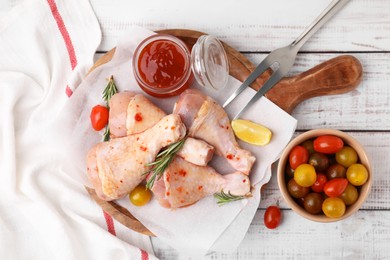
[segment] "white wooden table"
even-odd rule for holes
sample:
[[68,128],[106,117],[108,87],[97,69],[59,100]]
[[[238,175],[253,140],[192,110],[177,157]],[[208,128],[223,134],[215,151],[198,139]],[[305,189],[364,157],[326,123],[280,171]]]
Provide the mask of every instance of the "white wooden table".
[[[353,0],[342,10],[302,48],[291,74],[304,71],[325,60],[346,53],[356,56],[362,62],[364,70],[363,81],[355,91],[342,95],[314,98],[303,103],[296,108],[293,115],[298,121],[297,133],[310,129],[323,127],[343,130],[355,137],[364,145],[372,160],[374,181],[371,194],[361,210],[355,215],[344,221],[328,224],[323,224],[311,222],[292,212],[282,199],[277,186],[275,170],[270,183],[262,195],[262,201],[245,238],[236,252],[229,254],[218,253],[209,255],[206,259],[313,259],[317,257],[329,259],[381,259],[390,258],[390,104],[390,0]],[[98,52],[105,52],[112,48],[127,29],[134,24],[153,30],[173,28],[193,29],[215,35],[243,53],[254,63],[260,62],[266,54],[274,49],[288,44],[304,30],[330,2],[330,0],[302,0],[248,1],[216,0],[181,1],[177,0],[161,1],[119,1],[91,0],[103,32],[103,40]],[[268,230],[263,223],[264,210],[268,205],[278,203],[283,210],[283,223],[275,230]],[[183,259],[172,249],[154,237],[153,242],[156,255],[163,259]]]
[[[390,259],[390,115],[390,0],[352,0],[349,4],[316,34],[309,41],[301,50],[291,74],[302,72],[321,62],[345,53],[351,54],[360,59],[364,69],[363,80],[357,89],[347,94],[314,98],[299,105],[292,114],[298,121],[297,134],[309,129],[318,128],[331,128],[343,130],[355,137],[363,144],[372,160],[374,181],[371,193],[360,211],[353,216],[341,222],[325,224],[311,222],[292,212],[282,199],[276,183],[275,168],[272,179],[262,195],[262,201],[245,238],[236,252],[227,254],[219,253],[210,254],[205,259],[312,259],[317,257],[329,259]],[[330,2],[330,0],[297,0],[253,1],[214,0],[182,1],[176,0],[160,1],[90,0],[103,31],[103,40],[98,50],[97,57],[114,47],[117,41],[130,26],[137,25],[153,30],[179,28],[199,30],[216,36],[243,53],[254,63],[260,62],[271,50],[288,44],[304,30]],[[264,208],[277,202],[283,210],[283,223],[275,230],[268,230],[263,223]],[[152,238],[156,255],[162,259],[184,259],[176,251],[164,244],[157,238]],[[17,1],[7,1],[7,5],[0,3],[0,9],[3,13]]]

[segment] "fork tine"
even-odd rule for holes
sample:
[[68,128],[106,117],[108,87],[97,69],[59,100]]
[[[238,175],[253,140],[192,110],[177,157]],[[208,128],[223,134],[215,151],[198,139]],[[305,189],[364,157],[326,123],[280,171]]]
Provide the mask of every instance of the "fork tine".
[[268,69],[270,65],[268,61],[270,56],[268,55],[255,69],[247,78],[235,92],[227,99],[223,105],[223,109],[224,108],[228,105],[240,94],[253,82],[262,74]]
[[259,99],[269,90],[283,77],[278,71],[275,71],[271,76],[264,84],[260,89],[251,99],[235,116],[233,119],[236,119],[243,113],[254,103]]

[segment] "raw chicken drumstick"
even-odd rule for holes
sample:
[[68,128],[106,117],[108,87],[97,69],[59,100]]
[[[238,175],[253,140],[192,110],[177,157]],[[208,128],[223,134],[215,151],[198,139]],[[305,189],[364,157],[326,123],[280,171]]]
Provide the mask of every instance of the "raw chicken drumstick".
[[240,148],[236,140],[232,129],[230,125],[230,121],[224,109],[215,101],[198,90],[188,89],[182,93],[174,108],[174,113],[180,115],[189,132],[189,136],[203,140],[215,147],[217,154],[226,158],[230,165],[236,170],[244,173],[248,175],[256,159],[249,151]]
[[126,91],[124,92],[118,93],[112,96],[110,100],[109,127],[112,138],[121,137],[142,132],[151,127],[161,120],[166,114],[159,108],[142,95]]
[[140,183],[145,179],[144,173],[151,169],[146,165],[153,162],[157,154],[162,148],[182,139],[186,133],[186,129],[178,115],[168,115],[161,119],[157,124],[141,133],[120,138],[112,139],[108,142],[99,143],[91,149],[87,157],[87,170],[88,176],[95,189],[97,194],[100,198],[108,201],[118,199],[124,196],[130,192]]
[[206,166],[200,166],[192,164],[176,156],[165,171],[160,179],[154,183],[152,190],[160,205],[167,208],[177,208],[187,206],[195,203],[205,197],[221,191],[239,196],[244,196],[250,194],[250,182],[248,176],[240,172],[236,172],[231,174],[222,175],[216,172],[213,168]]
[[[130,92],[122,92],[114,95],[110,101],[110,113],[109,126],[112,137],[121,137],[142,132],[156,124],[162,118],[167,114],[156,106],[143,95]],[[211,160],[214,153],[214,148],[205,142],[194,138],[187,138],[181,150],[176,154],[190,162],[199,165],[205,166]]]

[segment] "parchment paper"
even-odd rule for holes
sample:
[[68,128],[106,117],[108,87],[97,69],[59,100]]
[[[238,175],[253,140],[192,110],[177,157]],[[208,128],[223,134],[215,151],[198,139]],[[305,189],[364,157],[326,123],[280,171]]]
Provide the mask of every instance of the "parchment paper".
[[[203,255],[210,251],[231,251],[236,249],[243,238],[253,218],[260,201],[260,187],[269,180],[271,175],[269,168],[273,162],[277,160],[281,152],[291,138],[296,128],[296,120],[265,98],[261,98],[241,117],[263,125],[269,128],[273,133],[272,141],[266,146],[254,146],[239,141],[239,145],[255,154],[257,160],[251,172],[251,182],[254,187],[252,198],[236,202],[223,206],[218,206],[212,196],[208,197],[189,207],[173,210],[163,208],[153,199],[146,206],[136,207],[131,204],[127,197],[118,201],[120,205],[126,208],[161,240],[167,243],[180,252],[192,255]],[[102,133],[95,132],[90,125],[89,115],[92,107],[99,103],[103,104],[102,93],[107,83],[107,77],[113,75],[119,91],[130,90],[145,94],[153,102],[161,108],[168,114],[172,112],[173,105],[177,98],[157,99],[147,95],[138,86],[133,75],[131,61],[133,52],[138,43],[154,32],[139,28],[132,28],[119,42],[112,60],[108,63],[99,67],[89,74],[72,95],[65,110],[68,112],[60,117],[61,126],[57,133],[64,139],[63,150],[64,156],[68,156],[73,161],[68,166],[74,179],[86,185],[91,186],[86,177],[86,154],[91,147],[102,140]],[[195,88],[199,88],[222,104],[241,83],[237,80],[230,76],[226,89],[219,91],[207,90],[196,85]],[[255,91],[247,88],[226,110],[230,117],[254,95]],[[226,163],[225,159],[214,156],[212,166],[222,174],[234,172]]]

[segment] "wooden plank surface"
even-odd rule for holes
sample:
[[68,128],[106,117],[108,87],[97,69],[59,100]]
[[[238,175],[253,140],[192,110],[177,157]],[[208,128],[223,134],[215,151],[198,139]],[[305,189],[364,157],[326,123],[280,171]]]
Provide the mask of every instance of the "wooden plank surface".
[[[204,259],[232,260],[237,259],[246,259],[250,260],[257,259],[348,259],[352,260],[361,259],[389,259],[388,246],[390,242],[390,211],[374,211],[362,210],[355,214],[352,221],[345,221],[333,223],[317,223],[311,222],[300,217],[290,210],[284,210],[282,212],[284,219],[281,226],[275,230],[270,230],[264,227],[262,220],[265,211],[261,209],[257,211],[253,221],[247,234],[237,251],[230,253],[214,253],[207,255]],[[188,259],[188,258],[176,252],[156,239],[153,240],[156,255],[163,259]]]
[[[254,1],[216,0],[212,1],[204,0],[192,1],[168,0],[164,1],[154,0],[149,1],[97,0],[90,0],[101,24],[103,39],[99,51],[106,51],[112,48],[127,29],[134,25],[142,26],[154,30],[178,28],[187,29],[193,29],[216,35],[233,47],[241,51],[257,52],[270,51],[277,47],[281,47],[290,43],[317,17],[331,0],[298,0]],[[390,0],[353,0],[322,29],[303,47],[302,51],[389,51],[390,29]]]
[[[298,120],[298,129],[296,134],[308,129],[324,127],[345,130],[356,138],[363,144],[372,160],[374,181],[371,193],[363,207],[357,214],[342,222],[322,224],[307,221],[290,210],[281,198],[274,175],[262,195],[262,201],[245,238],[238,250],[232,253],[220,253],[208,255],[205,259],[223,260],[242,259],[390,259],[388,247],[390,243],[390,66],[390,0],[353,0],[306,44],[299,55],[291,74],[302,72],[321,62],[346,52],[359,58],[363,65],[364,74],[362,83],[355,91],[342,95],[313,98],[300,104],[292,113]],[[97,57],[114,47],[121,36],[134,24],[153,30],[177,28],[198,30],[215,35],[233,47],[243,52],[253,63],[257,63],[264,58],[267,52],[289,43],[301,33],[324,8],[331,0],[286,0],[264,1],[207,0],[189,1],[170,0],[160,1],[90,0],[102,28],[102,42],[99,47]],[[283,210],[284,219],[279,229],[269,230],[265,228],[262,221],[265,207],[278,202]],[[187,259],[156,238],[152,239],[156,255],[162,259]],[[0,19],[14,6],[23,0],[0,1]]]

